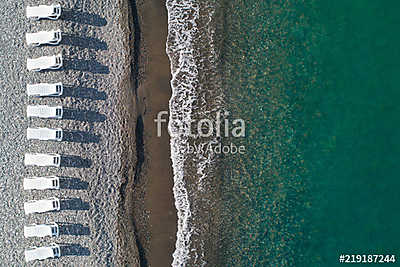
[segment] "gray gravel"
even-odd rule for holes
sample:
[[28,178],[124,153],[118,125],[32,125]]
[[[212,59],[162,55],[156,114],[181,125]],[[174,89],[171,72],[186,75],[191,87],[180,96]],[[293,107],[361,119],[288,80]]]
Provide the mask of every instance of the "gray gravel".
[[[34,0],[2,0],[0,4],[0,27],[1,31],[0,56],[0,123],[1,127],[0,134],[0,266],[25,266],[23,250],[30,246],[37,246],[56,242],[62,245],[62,258],[35,262],[32,266],[114,266],[118,247],[116,230],[117,224],[118,191],[121,180],[119,173],[122,147],[121,138],[121,113],[119,109],[121,94],[119,87],[122,78],[121,74],[126,67],[123,63],[127,56],[125,51],[123,34],[118,22],[119,17],[118,0],[63,0],[62,6],[71,10],[64,10],[61,20],[33,22],[25,18],[26,5],[49,4],[54,1]],[[25,42],[25,33],[60,28],[66,35],[61,45],[53,47],[28,48]],[[57,82],[61,80],[64,84],[65,97],[57,98],[36,99],[26,97],[25,88],[27,83],[40,82]],[[65,67],[59,71],[33,73],[26,70],[26,58],[57,54],[63,50]],[[22,178],[34,175],[57,175],[62,177],[60,191],[23,192]],[[38,104],[63,105],[66,110],[64,120],[55,120],[27,119],[25,111],[28,104]],[[23,210],[23,203],[28,200],[45,198],[53,196],[59,197],[62,201],[60,212],[25,216]],[[23,238],[23,225],[31,223],[44,223],[54,221],[61,224],[61,235],[57,238],[27,239]],[[63,155],[61,168],[24,167],[23,160],[24,152],[50,152]],[[28,126],[62,127],[65,131],[66,142],[26,141],[26,130]]]

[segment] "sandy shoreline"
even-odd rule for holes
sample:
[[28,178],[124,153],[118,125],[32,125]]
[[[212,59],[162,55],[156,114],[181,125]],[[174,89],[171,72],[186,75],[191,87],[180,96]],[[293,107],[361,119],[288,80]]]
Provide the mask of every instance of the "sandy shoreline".
[[[158,56],[164,53],[165,37],[161,35],[155,40],[145,33],[146,50],[142,44],[143,53],[135,54],[134,48],[137,43],[129,34],[128,0],[75,1],[69,0],[63,1],[63,15],[59,20],[32,22],[25,19],[25,8],[29,5],[38,5],[37,1],[29,0],[22,3],[8,0],[0,2],[0,27],[3,31],[2,39],[4,47],[0,51],[1,66],[0,111],[0,152],[1,174],[0,215],[2,219],[0,237],[0,263],[12,266],[25,266],[23,252],[25,248],[44,245],[54,242],[61,244],[62,258],[35,263],[34,266],[129,266],[165,266],[165,261],[170,261],[174,240],[174,210],[169,177],[169,142],[165,139],[155,139],[153,133],[155,125],[152,116],[161,109],[166,110],[169,94],[169,61],[162,60],[164,74],[156,85],[149,82],[158,77],[148,72],[143,73],[143,69],[132,67],[131,62],[149,62],[145,66],[150,70],[159,65]],[[63,40],[59,46],[45,46],[37,48],[29,48],[24,41],[25,32],[59,29],[63,31]],[[26,71],[26,57],[32,58],[63,53],[65,66],[59,71],[34,73]],[[59,82],[64,83],[64,96],[51,98],[27,98],[25,91],[26,83]],[[53,221],[59,222],[61,235],[57,238],[27,239],[23,237],[23,226],[32,223],[44,223]],[[27,104],[63,105],[65,111],[63,120],[27,119],[25,112]],[[57,212],[25,216],[22,203],[29,200],[54,197],[61,198],[61,210]],[[22,178],[29,176],[41,176],[56,175],[60,177],[60,191],[23,191]],[[24,167],[23,162],[25,152],[58,153],[62,155],[61,168]],[[61,142],[27,141],[26,136],[26,127],[62,127],[65,132],[65,140]],[[148,15],[143,15],[146,32],[156,26],[166,29],[167,25],[163,19],[153,21]],[[163,264],[159,265],[151,259],[163,259]],[[135,85],[140,84],[144,86],[140,93]],[[40,4],[52,4],[51,0],[45,0]],[[140,8],[149,8],[147,0]],[[160,83],[165,84],[160,93]],[[145,98],[145,106],[140,102]],[[155,179],[162,176],[164,180]],[[157,6],[162,7],[162,1]]]
[[133,188],[137,158],[136,149],[135,131],[137,119],[137,110],[135,92],[135,85],[133,79],[132,64],[135,64],[134,59],[134,51],[133,46],[134,36],[134,29],[131,11],[128,1],[122,0],[119,3],[121,18],[119,22],[123,30],[125,42],[125,49],[128,55],[125,65],[128,66],[123,74],[123,78],[119,86],[122,92],[121,99],[124,103],[120,108],[121,116],[126,118],[122,129],[127,133],[122,136],[122,155],[121,160],[122,164],[121,168],[122,182],[119,190],[120,196],[119,200],[118,219],[118,235],[120,244],[117,262],[119,266],[140,266],[140,260],[137,241],[137,236],[133,210],[132,211],[133,195],[130,189]]
[[[120,225],[121,233],[125,237],[127,249],[133,256],[137,247],[139,254],[138,266],[167,266],[171,264],[175,242],[176,228],[176,214],[172,191],[173,182],[170,158],[170,150],[169,137],[167,133],[167,123],[163,124],[163,134],[160,138],[156,136],[157,127],[154,121],[159,111],[168,111],[168,103],[171,91],[170,86],[170,66],[165,50],[165,46],[167,31],[167,23],[165,1],[154,0],[140,1],[125,1],[124,6],[130,6],[130,42],[132,63],[131,72],[131,85],[133,89],[135,102],[136,121],[132,121],[129,136],[135,136],[135,140],[129,141],[135,144],[135,151],[131,148],[129,157],[136,160],[134,166],[129,166],[129,180],[124,193],[126,197],[122,215],[124,223]],[[136,265],[135,257],[129,257],[124,260],[124,264]],[[131,224],[128,229],[124,228],[127,224]]]
[[[170,65],[168,57],[166,53],[166,44],[168,28],[167,13],[165,0],[146,0],[143,4],[138,6],[138,11],[141,15],[142,21],[142,39],[145,47],[146,55],[146,62],[144,74],[145,79],[144,83],[139,86],[143,96],[145,105],[143,121],[145,130],[144,141],[147,158],[144,165],[146,169],[145,176],[147,183],[145,206],[149,213],[149,231],[150,235],[149,248],[147,255],[149,265],[155,267],[170,266],[172,262],[172,257],[175,247],[177,220],[172,189],[174,183],[173,179],[171,158],[170,151],[170,140],[167,130],[167,122],[163,123],[161,129],[162,131],[161,136],[157,136],[157,125],[154,120],[159,112],[169,110],[169,100],[171,96],[170,79],[171,81]],[[164,115],[166,120],[168,116]]]

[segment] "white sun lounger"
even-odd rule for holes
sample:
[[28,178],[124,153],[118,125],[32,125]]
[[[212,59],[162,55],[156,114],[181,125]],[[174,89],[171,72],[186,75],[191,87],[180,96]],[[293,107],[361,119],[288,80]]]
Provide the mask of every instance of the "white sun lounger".
[[32,106],[34,105],[28,105],[27,108],[27,117],[49,118],[62,119],[63,111],[63,110],[62,106],[53,106],[55,107],[44,105],[38,105]]
[[59,211],[60,209],[60,201],[57,197],[53,197],[51,198],[39,200],[35,200],[29,201],[24,203],[24,208],[25,214],[39,213],[43,213],[53,211]]
[[42,31],[34,33],[26,33],[26,41],[28,45],[34,46],[38,46],[46,44],[53,45],[58,45],[61,41],[62,37],[61,30],[55,30],[51,31]]
[[43,19],[48,19],[55,20],[59,18],[61,14],[61,6],[62,5],[59,4],[55,5],[49,5],[29,6],[27,7],[26,12],[27,18],[31,18],[36,20]]
[[44,237],[48,236],[53,237],[58,237],[59,235],[59,227],[56,223],[52,222],[54,223],[44,224],[39,224],[41,225],[36,224],[32,224],[24,226],[24,236],[25,238],[34,237]]
[[26,166],[38,166],[42,167],[49,166],[56,167],[60,167],[61,157],[59,154],[53,154],[33,153],[26,153],[25,156],[24,162]]
[[56,190],[60,188],[59,185],[59,177],[55,176],[50,176],[46,177],[34,177],[24,178],[23,184],[24,190],[46,190],[51,189]]
[[25,261],[28,262],[35,260],[42,260],[50,258],[57,258],[61,256],[60,247],[60,246],[54,243],[49,246],[41,247],[32,247],[25,250]]
[[27,67],[29,71],[55,70],[58,69],[62,68],[63,63],[62,54],[57,54],[59,55],[49,56],[45,56],[37,58],[31,59],[27,58]]
[[49,96],[61,96],[63,92],[63,85],[60,81],[59,83],[51,83],[53,84],[47,83],[31,84],[27,84],[27,92],[28,96],[36,96],[40,97]]
[[49,141],[62,141],[63,134],[63,130],[60,128],[53,129],[47,128],[27,128],[27,139],[30,140],[34,139],[38,140]]

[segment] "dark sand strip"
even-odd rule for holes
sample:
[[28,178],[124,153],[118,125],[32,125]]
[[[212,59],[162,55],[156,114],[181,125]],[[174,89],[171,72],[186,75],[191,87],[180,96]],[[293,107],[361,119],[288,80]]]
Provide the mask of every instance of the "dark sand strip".
[[[139,101],[144,103],[143,112],[145,160],[143,174],[146,181],[145,208],[149,213],[148,221],[149,225],[148,230],[150,235],[149,248],[146,252],[147,265],[154,267],[161,267],[170,266],[172,262],[172,254],[175,248],[177,220],[172,189],[173,185],[172,169],[170,155],[170,142],[166,122],[162,126],[162,136],[157,138],[157,126],[154,121],[159,111],[168,111],[168,105],[171,94],[170,79],[171,79],[170,66],[165,47],[166,43],[168,26],[167,21],[167,11],[165,5],[165,0],[149,0],[137,6],[141,22],[141,40],[145,48],[144,55],[146,63],[144,64],[143,83],[139,85],[138,90]],[[162,117],[168,119],[167,114]]]

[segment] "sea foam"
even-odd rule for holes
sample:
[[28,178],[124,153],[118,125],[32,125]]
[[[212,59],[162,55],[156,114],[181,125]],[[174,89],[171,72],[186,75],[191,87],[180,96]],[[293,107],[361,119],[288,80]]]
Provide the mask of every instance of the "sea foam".
[[[168,0],[166,4],[168,12],[168,29],[167,52],[171,62],[171,68],[172,78],[171,82],[172,94],[169,104],[170,112],[169,132],[177,132],[176,126],[171,122],[176,121],[190,122],[193,109],[193,105],[196,99],[196,88],[199,82],[197,77],[198,72],[194,57],[193,40],[197,30],[196,20],[199,15],[199,8],[195,1]],[[190,205],[189,198],[184,179],[184,166],[186,154],[181,153],[181,147],[188,142],[188,137],[181,135],[177,136],[171,136],[171,156],[173,168],[174,180],[174,185],[173,189],[178,220],[176,247],[173,256],[173,261],[172,266],[184,266],[189,258],[190,245],[193,229],[190,229],[189,220],[192,215]]]
[[[216,68],[219,58],[214,39],[215,31],[212,21],[216,7],[206,1],[186,0],[168,0],[166,4],[168,12],[168,28],[167,51],[171,64],[172,81],[171,79],[172,94],[169,104],[169,132],[174,133],[181,133],[186,131],[185,127],[191,127],[193,121],[205,118],[214,118],[216,112],[220,112],[223,105],[223,94],[222,89]],[[212,177],[215,166],[215,154],[209,152],[189,154],[184,148],[195,143],[208,144],[217,144],[220,140],[215,136],[200,140],[184,134],[172,134],[171,139],[171,155],[174,178],[174,185],[173,189],[178,220],[176,246],[172,266],[205,266],[207,254],[205,243],[208,237],[209,230],[204,229],[204,221],[209,221],[203,216],[212,216],[204,213],[203,207],[212,207],[213,198],[209,199],[210,193],[210,187],[214,188]],[[207,209],[206,213],[210,214]]]

